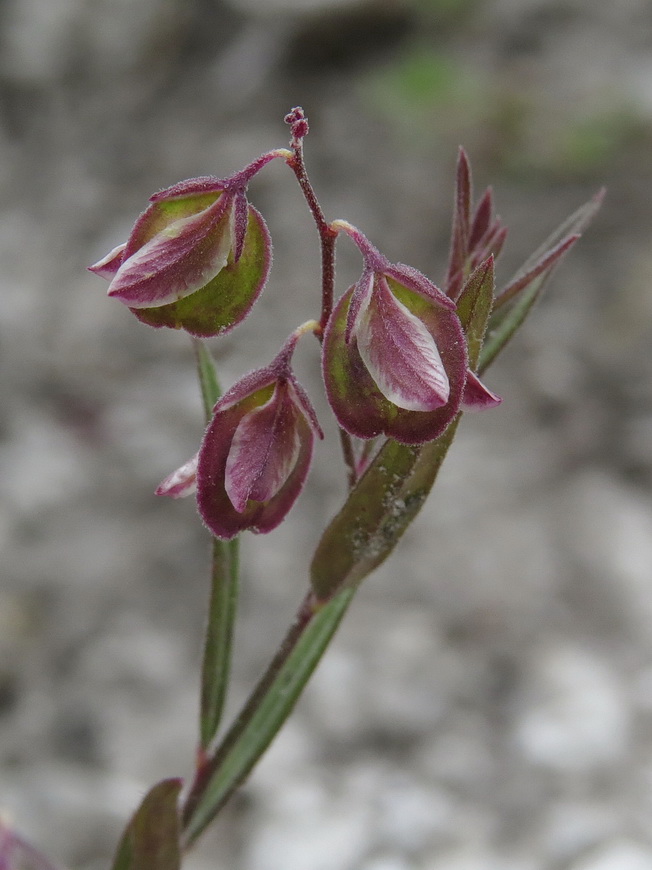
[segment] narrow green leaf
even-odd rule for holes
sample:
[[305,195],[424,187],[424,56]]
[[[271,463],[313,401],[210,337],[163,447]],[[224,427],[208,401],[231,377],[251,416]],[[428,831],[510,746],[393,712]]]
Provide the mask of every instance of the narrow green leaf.
[[605,188],[602,188],[589,200],[581,206],[556,228],[526,261],[514,277],[519,275],[529,270],[549,251],[568,235],[581,234],[589,225],[600,208],[606,192]]
[[507,304],[535,280],[540,274],[549,273],[551,269],[581,237],[578,233],[566,237],[551,249],[537,262],[529,269],[522,271],[509,282],[507,286],[503,288],[495,300],[494,311]]
[[495,359],[524,321],[537,300],[550,273],[545,272],[532,282],[516,299],[512,305],[502,309],[495,316],[490,319],[485,343],[480,354],[478,369],[478,373],[482,374]]
[[385,560],[395,547],[404,532],[419,511],[431,489],[453,438],[458,424],[459,416],[437,440],[421,446],[406,446],[392,440],[386,441],[371,465],[352,491],[340,512],[334,517],[321,538],[311,564],[311,580],[314,591],[320,600],[326,600],[344,586],[356,585]]
[[167,779],[156,784],[147,794],[126,828],[117,850],[113,865],[113,870],[179,870],[181,863],[180,836],[180,822],[177,802],[182,783],[181,779]]
[[491,255],[475,269],[469,277],[460,295],[457,306],[457,312],[467,337],[469,368],[475,371],[482,346],[494,298],[495,285],[494,276],[494,260]]
[[464,148],[460,148],[458,154],[456,177],[455,198],[448,273],[446,281],[445,293],[455,299],[463,278],[464,267],[468,254],[468,243],[470,231],[472,191],[472,184],[470,164]]
[[192,844],[217,814],[233,792],[244,780],[267,748],[289,715],[335,632],[354,594],[354,590],[349,588],[342,591],[321,607],[315,610],[313,599],[309,596],[276,656],[213,757],[200,772],[186,804],[183,815],[184,841],[186,845]]
[[[230,674],[232,643],[238,601],[239,583],[239,543],[237,538],[226,542],[213,537],[212,553],[211,590],[202,664],[200,717],[200,746],[205,750],[214,738],[221,722]],[[195,338],[193,344],[195,350],[198,376],[206,421],[211,421],[213,406],[222,394],[213,357],[203,341]]]
[[[496,358],[522,324],[542,292],[545,284],[559,261],[555,260],[540,273],[508,303],[494,311],[490,318],[486,337],[479,359],[478,370],[481,374]],[[526,274],[565,238],[580,232],[587,226],[599,208],[605,192],[601,191],[576,211],[544,242],[517,272],[507,286],[514,285],[520,277]]]

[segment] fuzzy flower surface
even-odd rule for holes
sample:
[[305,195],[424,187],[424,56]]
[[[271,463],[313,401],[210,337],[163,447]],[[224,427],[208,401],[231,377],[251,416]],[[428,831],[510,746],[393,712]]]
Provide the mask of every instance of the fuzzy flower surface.
[[383,434],[405,444],[417,444],[436,439],[445,430],[461,408],[467,379],[467,355],[465,337],[454,303],[420,272],[409,266],[391,263],[356,230],[343,222],[336,222],[351,235],[363,254],[364,266],[360,280],[345,293],[336,306],[324,333],[323,372],[329,401],[341,426],[356,437],[371,438]]
[[89,270],[109,280],[108,295],[126,304],[140,320],[155,327],[165,326],[184,329],[193,335],[207,337],[229,331],[247,315],[266,283],[271,263],[271,242],[264,218],[247,200],[246,189],[250,176],[276,154],[271,152],[228,180],[207,176],[186,180],[153,195],[147,208],[137,220],[126,243],[115,248]]
[[311,462],[315,436],[323,438],[313,407],[291,369],[290,358],[297,338],[292,335],[278,356],[268,367],[254,371],[240,380],[217,402],[197,457],[166,478],[156,493],[174,497],[187,494],[196,486],[198,509],[207,527],[217,538],[228,539],[247,529],[259,533],[269,532],[280,524],[295,502],[304,485]]

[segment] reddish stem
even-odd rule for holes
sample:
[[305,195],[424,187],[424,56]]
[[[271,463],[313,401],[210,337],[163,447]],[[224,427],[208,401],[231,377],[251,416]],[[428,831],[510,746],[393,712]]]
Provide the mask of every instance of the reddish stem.
[[[321,343],[323,334],[333,309],[335,278],[335,242],[339,231],[329,224],[320,205],[307,173],[303,153],[303,140],[309,131],[309,126],[302,107],[294,107],[284,120],[291,126],[292,137],[290,145],[293,156],[287,159],[287,163],[294,173],[316,225],[320,241],[321,251],[322,291],[322,308],[318,327],[314,331]],[[340,438],[345,462],[347,466],[349,488],[353,487],[357,481],[357,475],[355,457],[351,436],[340,428]]]
[[306,171],[303,153],[303,137],[308,133],[308,124],[302,109],[297,106],[285,119],[291,125],[292,135],[291,147],[293,156],[287,159],[287,163],[294,173],[315,222],[320,239],[321,249],[322,283],[322,308],[317,335],[320,339],[333,309],[335,274],[335,241],[338,233],[328,224]]

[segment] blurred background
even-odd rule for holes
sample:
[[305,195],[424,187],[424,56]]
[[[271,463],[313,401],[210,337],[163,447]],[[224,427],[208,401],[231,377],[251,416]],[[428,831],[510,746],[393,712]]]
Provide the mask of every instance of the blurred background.
[[[164,776],[190,774],[196,733],[197,673],[207,594],[208,541],[191,503],[154,498],[156,484],[195,451],[203,425],[188,338],[140,325],[84,267],[124,239],[151,192],[194,174],[230,174],[263,151],[288,143],[283,115],[302,104],[312,125],[305,153],[326,214],[355,222],[390,258],[411,263],[439,281],[445,272],[455,157],[461,143],[472,157],[477,191],[492,183],[499,212],[511,231],[498,275],[503,281],[558,223],[604,184],[609,192],[599,217],[557,273],[527,327],[485,379],[505,399],[501,409],[465,419],[432,498],[388,564],[366,583],[310,689],[258,771],[187,864],[200,870],[652,870],[652,245],[652,6],[645,0],[47,0],[2,0],[0,18],[0,811],[59,863],[82,870],[107,868],[123,823],[149,785]],[[327,430],[307,489],[289,520],[272,537],[245,537],[243,591],[230,710],[235,710],[276,645],[305,589],[308,561],[320,531],[344,498],[344,476],[319,381],[316,346],[298,351],[298,366]],[[224,385],[269,360],[291,328],[318,310],[317,241],[292,174],[282,164],[269,166],[251,187],[251,199],[266,215],[276,247],[269,285],[250,320],[214,345]],[[361,263],[345,239],[338,248],[339,293],[354,279]]]

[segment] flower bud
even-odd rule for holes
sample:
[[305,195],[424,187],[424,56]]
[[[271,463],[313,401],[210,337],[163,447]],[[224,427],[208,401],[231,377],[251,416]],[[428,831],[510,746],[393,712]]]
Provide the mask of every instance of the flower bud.
[[[290,359],[297,337],[293,335],[270,366],[253,372],[236,383],[215,405],[213,418],[205,434],[198,456],[196,479],[198,509],[205,523],[216,537],[228,540],[247,528],[255,532],[269,532],[283,520],[303,488],[312,457],[314,436],[323,437],[310,401],[291,370]],[[190,478],[181,472],[166,479],[159,489],[160,494],[177,495],[181,479]]]
[[262,290],[267,279],[271,261],[271,242],[263,217],[247,202],[245,190],[247,180],[236,176],[234,180],[223,180],[210,177],[191,179],[153,195],[149,206],[137,220],[126,243],[116,248],[89,269],[110,280],[108,294],[126,304],[141,321],[156,327],[182,328],[196,336],[207,337],[229,331],[246,316]]
[[363,251],[365,266],[362,277],[339,301],[325,330],[323,352],[323,372],[330,404],[341,426],[356,437],[369,438],[384,434],[404,443],[415,444],[435,439],[444,431],[460,409],[466,376],[467,360],[464,334],[453,303],[422,274],[408,266],[391,264],[355,231],[354,238]]

